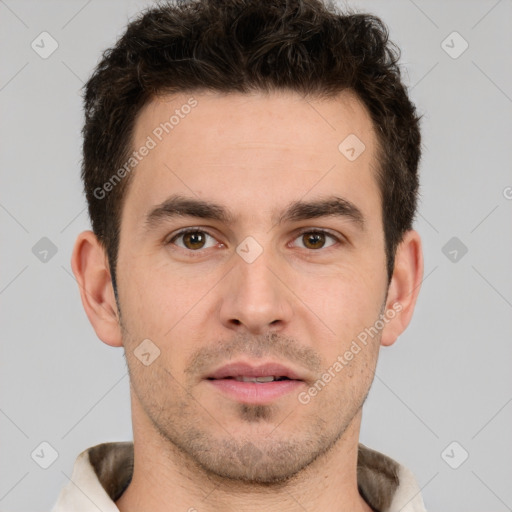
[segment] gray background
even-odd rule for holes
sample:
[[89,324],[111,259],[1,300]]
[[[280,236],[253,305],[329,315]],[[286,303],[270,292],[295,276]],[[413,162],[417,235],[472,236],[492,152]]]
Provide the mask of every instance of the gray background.
[[[399,460],[415,473],[429,511],[512,511],[512,488],[510,481],[512,402],[512,272],[512,184],[510,138],[512,132],[511,1],[369,1],[349,2],[350,6],[381,15],[403,52],[404,79],[423,117],[422,199],[416,226],[424,241],[425,277],[413,322],[394,347],[382,349],[375,381],[365,408],[360,441]],[[61,487],[68,482],[77,453],[99,442],[131,439],[128,378],[121,350],[101,344],[87,320],[70,267],[70,257],[76,234],[89,227],[79,175],[82,114],[80,90],[103,50],[114,42],[130,17],[149,2],[137,1],[0,1],[0,142],[0,219],[1,231],[0,300],[1,329],[0,378],[0,511],[49,511]],[[41,58],[30,45],[46,30],[60,45],[48,59]],[[40,261],[46,236],[58,250]],[[48,442],[59,456],[46,470],[39,465],[51,462],[51,451],[39,443]],[[455,59],[465,43],[453,31],[457,31],[470,47]]]

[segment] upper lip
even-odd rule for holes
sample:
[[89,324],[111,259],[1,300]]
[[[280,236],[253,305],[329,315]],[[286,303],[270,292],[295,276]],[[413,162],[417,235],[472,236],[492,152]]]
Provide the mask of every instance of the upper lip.
[[231,377],[240,377],[244,376],[249,377],[264,377],[268,376],[281,377],[286,377],[292,380],[303,380],[297,372],[281,364],[274,362],[270,362],[259,365],[242,362],[234,362],[223,366],[206,376],[207,379],[221,379]]

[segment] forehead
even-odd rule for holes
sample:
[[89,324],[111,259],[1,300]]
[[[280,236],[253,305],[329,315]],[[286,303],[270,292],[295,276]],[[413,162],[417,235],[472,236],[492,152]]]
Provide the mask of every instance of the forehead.
[[[319,142],[311,137],[312,133],[323,138],[326,144],[330,143],[336,151],[340,138],[350,130],[371,145],[374,135],[371,119],[363,103],[350,91],[345,91],[332,98],[305,98],[295,92],[279,91],[270,93],[254,92],[249,94],[233,93],[226,94],[202,91],[155,97],[141,109],[135,123],[134,143],[141,142],[150,134],[159,142],[171,143],[173,138],[176,145],[217,144],[224,141],[234,144],[244,144],[244,149],[258,149],[259,142],[270,148],[273,144],[276,149],[287,147],[308,151]],[[202,138],[192,136],[190,126],[202,134]]]
[[336,192],[360,202],[362,209],[379,195],[375,175],[375,156],[376,142],[372,122],[363,104],[349,91],[329,99],[310,99],[290,92],[239,94],[225,94],[195,91],[155,98],[140,111],[134,126],[133,146],[136,151],[145,147],[151,147],[136,165],[123,207],[123,220],[141,218],[152,208],[173,194],[206,199],[225,206],[236,215],[242,216],[250,210],[253,219],[256,212],[276,213],[276,204],[288,204],[303,197]]

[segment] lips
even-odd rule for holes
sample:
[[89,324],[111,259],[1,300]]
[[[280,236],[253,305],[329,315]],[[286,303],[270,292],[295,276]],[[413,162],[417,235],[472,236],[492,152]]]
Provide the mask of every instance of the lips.
[[249,404],[268,404],[276,400],[300,391],[300,388],[306,385],[304,379],[294,370],[278,363],[268,363],[261,365],[253,365],[246,363],[239,362],[226,365],[216,370],[206,377],[205,381],[211,385],[213,390],[232,400]]
[[260,382],[260,383],[284,380],[297,380],[302,381],[297,372],[285,366],[278,363],[271,363],[255,366],[245,363],[238,362],[226,365],[218,369],[206,377],[208,380],[230,379],[229,378],[240,381],[249,382]]

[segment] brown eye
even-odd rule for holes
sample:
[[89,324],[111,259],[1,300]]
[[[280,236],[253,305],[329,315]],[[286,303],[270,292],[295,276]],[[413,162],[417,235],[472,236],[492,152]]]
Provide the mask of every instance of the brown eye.
[[322,233],[308,233],[303,235],[303,242],[306,247],[312,249],[318,249],[322,247],[325,243],[325,235]]
[[[326,232],[322,231],[314,230],[316,231],[305,231],[300,234],[296,240],[300,240],[301,244],[299,246],[306,249],[317,250],[324,248],[329,247],[338,241],[336,237]],[[325,245],[329,238],[333,241],[327,245]]]
[[202,232],[193,232],[191,233],[186,233],[183,237],[183,241],[185,246],[190,249],[199,249],[203,247],[205,243],[205,238]]
[[[213,242],[217,242],[213,237],[204,231],[198,230],[188,230],[177,234],[177,235],[170,240],[170,243],[174,243],[179,247],[192,251],[196,251],[205,248],[211,247],[215,245],[215,243],[210,242],[210,245],[206,246],[209,237]],[[176,242],[181,240],[181,244]]]

